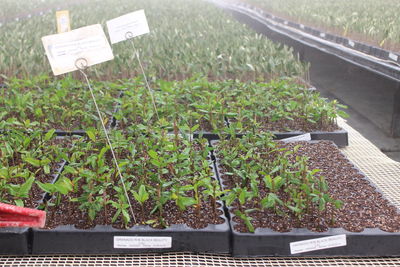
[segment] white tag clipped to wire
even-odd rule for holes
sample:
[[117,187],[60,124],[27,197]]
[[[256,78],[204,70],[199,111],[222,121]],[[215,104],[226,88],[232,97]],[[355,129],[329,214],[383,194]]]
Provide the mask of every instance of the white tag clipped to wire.
[[107,21],[107,26],[111,42],[113,44],[148,33],[150,32],[147,20],[145,14],[144,10],[140,10],[121,16],[111,20]]
[[281,141],[289,142],[302,141],[311,141],[311,135],[310,133],[306,133],[306,134],[299,135],[287,138],[281,139]]
[[107,61],[112,60],[114,57],[110,45],[100,24],[95,24],[63,33],[50,35],[42,37],[42,42],[44,47],[54,75],[58,75],[78,70],[77,62],[83,64],[87,67]]

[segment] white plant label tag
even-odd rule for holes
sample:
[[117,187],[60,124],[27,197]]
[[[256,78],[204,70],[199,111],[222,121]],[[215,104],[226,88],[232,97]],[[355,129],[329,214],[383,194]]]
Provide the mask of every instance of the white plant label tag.
[[348,39],[348,44],[353,47],[355,46],[355,43],[353,41],[349,40]]
[[304,134],[300,135],[287,138],[283,139],[280,140],[284,141],[288,141],[292,142],[297,141],[311,141],[311,134],[309,133]]
[[287,25],[288,25],[288,21],[284,21],[284,24]]
[[302,241],[292,242],[290,244],[290,248],[291,254],[295,254],[307,252],[312,251],[321,250],[325,249],[338,247],[345,246],[347,245],[347,241],[346,236],[345,234],[341,235],[338,235],[327,237],[312,239]]
[[84,27],[64,33],[50,35],[42,37],[42,42],[44,47],[54,75],[58,75],[78,70],[78,66],[83,65],[87,67],[107,61],[112,60],[114,57],[110,45],[100,24],[93,25]]
[[302,24],[300,24],[300,28],[303,29],[306,27]]
[[396,54],[390,53],[389,54],[389,58],[395,61],[399,60],[398,59],[398,56]]
[[326,36],[326,34],[324,33],[320,33],[320,37],[325,38]]
[[148,33],[150,32],[147,20],[145,14],[144,10],[140,10],[124,15],[114,19],[107,21],[107,26],[111,42],[113,44]]
[[172,237],[162,237],[142,236],[114,236],[114,248],[125,249],[154,249],[171,248],[172,246]]

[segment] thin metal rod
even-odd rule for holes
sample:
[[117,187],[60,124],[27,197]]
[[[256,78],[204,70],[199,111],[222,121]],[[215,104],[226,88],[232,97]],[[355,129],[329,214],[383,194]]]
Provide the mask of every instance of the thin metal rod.
[[155,110],[158,121],[159,119],[159,115],[157,110],[153,93],[153,91],[150,86],[148,82],[147,77],[144,70],[138,51],[135,47],[133,40],[134,39],[131,39],[131,43],[133,48],[140,67],[145,81],[145,83],[150,94],[152,101],[154,110]]
[[122,183],[125,194],[126,197],[129,205],[132,216],[135,224],[137,223],[133,210],[129,197],[121,171],[112,145],[105,126],[103,120],[102,116],[99,109],[91,86],[87,76],[83,70],[79,69],[82,74],[85,78],[88,86],[95,105],[99,118],[101,122],[102,126],[104,132],[109,146],[113,157],[114,162],[118,172],[120,179]]

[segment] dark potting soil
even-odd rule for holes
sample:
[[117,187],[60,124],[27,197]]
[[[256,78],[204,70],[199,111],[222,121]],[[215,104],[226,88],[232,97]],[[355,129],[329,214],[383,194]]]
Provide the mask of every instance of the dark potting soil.
[[[292,160],[295,160],[295,156],[307,156],[309,159],[308,163],[309,169],[318,169],[322,170],[316,174],[324,176],[328,184],[330,194],[332,198],[343,201],[343,207],[339,210],[336,209],[329,203],[325,211],[320,212],[317,207],[312,207],[310,212],[306,214],[299,220],[296,216],[289,214],[282,216],[277,215],[273,209],[267,209],[263,211],[256,211],[249,213],[249,217],[253,218],[252,223],[255,228],[269,228],[279,232],[287,232],[294,228],[307,228],[312,231],[323,232],[331,228],[341,228],[353,232],[360,232],[367,228],[378,228],[384,231],[391,232],[396,232],[400,230],[400,215],[398,209],[394,206],[386,199],[376,189],[354,166],[337,148],[334,144],[329,141],[322,141],[315,143],[300,142],[280,144],[292,151],[295,145],[301,145],[297,153],[293,154]],[[250,203],[246,203],[243,209],[251,209],[259,207],[259,201],[269,193],[262,181],[260,184],[260,199],[255,199]],[[232,219],[236,222],[235,229],[240,232],[248,232],[246,225],[237,216]],[[231,189],[234,185],[231,176],[222,175],[224,185]],[[238,203],[234,202],[230,210],[233,214],[238,207]],[[220,166],[223,172],[229,171],[224,166]],[[284,198],[284,193],[280,192],[280,197]]]
[[[48,207],[45,229],[51,229],[61,225],[73,225],[79,229],[89,229],[99,225],[110,225],[117,229],[126,229],[120,215],[114,223],[111,222],[116,210],[108,204],[106,209],[102,208],[96,215],[95,219],[91,221],[87,213],[80,210],[77,202],[69,202],[67,198],[63,197],[60,206]],[[194,229],[206,228],[210,224],[221,224],[225,221],[219,216],[223,213],[220,209],[214,210],[210,201],[203,203],[199,215],[196,212],[195,208],[189,207],[184,211],[180,211],[173,201],[168,201],[164,207],[162,217],[166,226],[174,224],[185,224]],[[164,228],[158,222],[159,213],[149,214],[154,207],[154,203],[149,202],[145,203],[143,213],[140,205],[131,198],[132,207],[134,212],[137,224],[145,225],[147,224],[155,228]],[[129,210],[128,211],[131,217],[131,221],[127,226],[128,229],[135,225]]]

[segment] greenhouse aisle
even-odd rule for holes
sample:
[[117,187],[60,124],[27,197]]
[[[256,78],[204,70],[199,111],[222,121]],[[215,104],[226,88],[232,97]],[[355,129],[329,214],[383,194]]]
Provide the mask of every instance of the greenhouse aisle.
[[353,64],[339,56],[329,53],[324,49],[319,49],[312,45],[308,45],[301,42],[299,36],[292,39],[273,30],[247,14],[231,10],[228,7],[227,12],[232,12],[236,19],[275,42],[284,44],[293,48],[295,54],[299,54],[300,59],[310,63],[310,82],[322,95],[331,99],[337,99],[341,102],[349,106],[348,112],[350,116],[348,122],[381,150],[394,160],[400,161],[400,138],[395,138],[391,137],[391,132],[397,120],[394,116],[395,110],[397,106],[395,100],[400,91],[399,85],[398,81],[376,72],[372,72],[365,68],[356,64]]
[[[183,253],[167,253],[169,254],[115,255],[89,256],[28,256],[24,257],[18,256],[0,256],[0,266],[114,266],[222,266],[226,267],[235,266],[288,266],[297,267],[306,266],[310,267],[315,266],[365,266],[400,266],[400,257],[394,258],[388,257],[372,258],[352,258],[348,257],[328,258],[324,257],[312,258],[289,258],[275,257],[253,258],[234,258],[224,255],[214,255]],[[400,208],[400,197],[398,193],[400,190],[400,163],[394,161],[381,152],[377,147],[356,130],[347,124],[345,120],[339,119],[338,124],[348,131],[350,146],[340,150],[364,173],[373,181],[384,194],[396,207]]]

